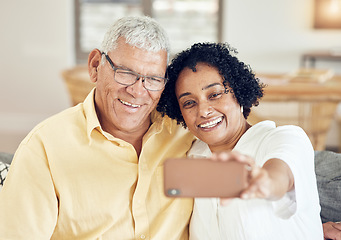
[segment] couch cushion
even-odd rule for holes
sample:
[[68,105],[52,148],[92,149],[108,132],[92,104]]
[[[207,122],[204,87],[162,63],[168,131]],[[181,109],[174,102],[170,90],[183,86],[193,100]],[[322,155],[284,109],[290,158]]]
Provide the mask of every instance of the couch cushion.
[[0,163],[0,191],[1,189],[3,184],[6,177],[7,173],[9,169],[9,164],[1,162]]
[[4,152],[0,152],[0,162],[4,162],[5,163],[10,164],[12,160],[14,154]]
[[6,177],[7,173],[9,169],[9,167],[13,157],[13,154],[10,153],[0,152],[0,191],[1,189],[3,184]]
[[321,216],[322,222],[333,221],[333,222],[341,220],[341,154],[329,151],[315,151],[315,170],[317,179],[317,183],[320,201],[321,209]]

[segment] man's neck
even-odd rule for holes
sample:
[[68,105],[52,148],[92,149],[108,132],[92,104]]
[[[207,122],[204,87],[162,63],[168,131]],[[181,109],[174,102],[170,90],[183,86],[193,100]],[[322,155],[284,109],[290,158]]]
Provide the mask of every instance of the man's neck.
[[142,148],[142,144],[143,138],[146,133],[149,129],[151,123],[152,122],[148,121],[135,130],[129,131],[124,131],[115,127],[108,127],[102,126],[103,130],[109,133],[116,138],[122,139],[123,140],[131,144],[132,144],[136,151],[138,157],[140,155]]
[[112,135],[117,138],[119,138],[129,143],[134,147],[138,157],[139,157],[140,154],[142,149],[142,144],[143,138],[146,132],[148,131],[149,127],[147,129],[143,129],[143,131],[133,132],[135,133],[129,133],[118,131],[117,131],[113,134]]

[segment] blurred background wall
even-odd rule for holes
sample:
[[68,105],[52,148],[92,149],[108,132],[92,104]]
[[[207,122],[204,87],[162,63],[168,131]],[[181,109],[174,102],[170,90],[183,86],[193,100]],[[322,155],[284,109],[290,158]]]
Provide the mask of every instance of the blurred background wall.
[[[14,151],[24,136],[38,123],[44,119],[70,106],[70,99],[61,75],[62,71],[75,65],[74,38],[74,13],[72,0],[61,0],[57,1],[49,0],[16,0],[12,1],[0,1],[0,28],[1,32],[0,49],[0,151]],[[280,0],[276,1],[266,0],[228,0],[223,2],[222,40],[228,42],[239,51],[239,58],[252,66],[256,72],[267,73],[285,73],[295,71],[300,65],[300,57],[303,52],[311,50],[326,50],[336,47],[341,47],[341,30],[318,30],[313,28],[313,0]],[[328,135],[327,146],[338,146],[339,141],[338,126],[335,121]],[[333,68],[335,72],[341,74],[341,62],[320,62],[317,67],[323,67]]]
[[[312,50],[328,50],[341,47],[341,29],[313,29],[313,22],[314,0],[281,0],[277,1],[265,0],[251,1],[253,0],[228,0],[226,5],[225,16],[224,38],[239,50],[239,57],[247,62],[258,72],[272,72],[277,73],[282,72],[291,72],[297,69],[300,65],[300,57],[302,53]],[[318,62],[318,67],[324,68],[325,67],[332,68],[337,72],[341,74],[341,62]]]
[[1,33],[0,44],[0,107],[0,151],[9,151],[13,152],[19,142],[29,131],[35,125],[42,120],[68,107],[70,102],[60,74],[61,70],[73,64],[72,35],[72,0],[32,0],[28,0],[0,1],[0,29]]

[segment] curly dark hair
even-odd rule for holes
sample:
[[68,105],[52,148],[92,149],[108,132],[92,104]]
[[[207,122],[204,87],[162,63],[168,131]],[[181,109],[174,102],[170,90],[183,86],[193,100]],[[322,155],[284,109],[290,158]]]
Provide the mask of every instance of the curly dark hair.
[[263,88],[266,86],[256,78],[250,67],[237,59],[234,55],[238,52],[226,43],[196,43],[188,49],[183,51],[176,55],[167,69],[167,72],[169,80],[166,85],[156,109],[164,115],[166,114],[171,118],[177,120],[177,123],[180,124],[186,128],[187,127],[182,115],[180,109],[175,93],[175,85],[179,75],[184,68],[189,68],[194,72],[196,72],[196,65],[199,63],[205,63],[217,69],[224,80],[223,83],[225,87],[230,87],[235,98],[241,107],[243,105],[243,113],[245,120],[249,116],[252,106],[257,106],[261,97],[263,96]]

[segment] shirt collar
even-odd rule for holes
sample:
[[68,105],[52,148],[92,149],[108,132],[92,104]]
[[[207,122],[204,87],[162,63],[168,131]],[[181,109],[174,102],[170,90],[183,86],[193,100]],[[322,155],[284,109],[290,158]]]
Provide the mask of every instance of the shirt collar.
[[102,131],[96,112],[94,101],[95,92],[96,88],[93,88],[86,98],[83,103],[83,107],[85,116],[87,123],[87,135],[89,139],[90,143],[91,141],[91,134],[94,129],[99,128],[101,132],[103,132]]
[[154,110],[151,114],[151,119],[152,125],[155,125],[156,131],[159,132],[163,130],[164,127],[171,135],[172,131],[172,127],[174,126],[174,123],[176,126],[176,121],[171,119],[167,116],[162,117],[162,114],[156,110]]

